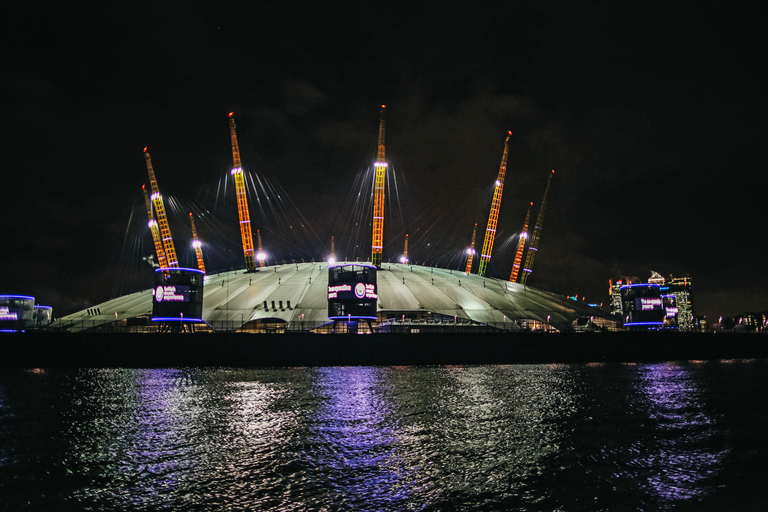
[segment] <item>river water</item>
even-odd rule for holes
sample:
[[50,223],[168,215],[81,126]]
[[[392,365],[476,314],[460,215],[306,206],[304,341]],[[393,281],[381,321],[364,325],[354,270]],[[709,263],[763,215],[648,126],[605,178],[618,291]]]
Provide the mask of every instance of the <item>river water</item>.
[[178,369],[58,369],[0,370],[0,507],[4,510],[336,510],[407,511],[411,510],[642,511],[671,510],[768,510],[768,400],[768,359],[647,364],[588,364],[443,367],[337,367],[253,369],[212,368]]

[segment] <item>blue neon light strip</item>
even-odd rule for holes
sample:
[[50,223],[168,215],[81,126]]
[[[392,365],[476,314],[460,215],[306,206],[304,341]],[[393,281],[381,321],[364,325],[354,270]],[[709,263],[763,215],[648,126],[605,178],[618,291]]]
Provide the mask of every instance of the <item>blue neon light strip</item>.
[[659,284],[645,283],[638,283],[636,284],[631,284],[622,286],[620,289],[631,288],[641,287],[652,288],[654,287],[659,288]]
[[36,298],[31,296],[13,295],[0,295],[0,299],[8,298],[17,299],[29,299],[33,300]]
[[663,325],[663,322],[633,322],[631,323],[625,323],[624,326],[651,326],[651,325],[655,326],[659,326]]
[[154,271],[157,272],[178,271],[190,271],[202,274],[204,274],[204,272],[198,269],[187,268],[179,267],[172,267],[168,268],[159,268]]

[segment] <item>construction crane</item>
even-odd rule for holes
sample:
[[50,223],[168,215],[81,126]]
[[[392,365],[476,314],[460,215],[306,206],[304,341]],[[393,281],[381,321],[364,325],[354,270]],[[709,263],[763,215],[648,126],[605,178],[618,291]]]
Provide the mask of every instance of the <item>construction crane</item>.
[[405,235],[404,251],[403,255],[401,258],[401,263],[406,264],[408,263],[408,234]]
[[479,276],[484,276],[491,256],[496,232],[506,170],[507,163],[509,142],[512,132],[508,130],[508,135],[505,140],[503,155],[497,179],[495,183],[495,189],[491,208],[486,231],[478,272]]
[[155,219],[153,212],[152,205],[149,195],[146,189],[146,185],[142,185],[142,189],[148,213],[149,220],[148,225],[152,234],[153,241],[157,256],[160,268],[167,268],[167,262],[157,222]]
[[157,216],[157,220],[163,247],[167,262],[167,267],[179,267],[177,257],[161,194],[160,194],[157,182],[151,161],[151,157],[145,146],[144,153],[149,175],[152,192],[151,197]]
[[509,281],[516,282],[518,277],[522,260],[522,257],[528,235],[528,231],[531,209],[533,205],[533,202],[531,202],[527,211],[523,228],[520,234],[515,257]]
[[246,270],[251,273],[256,270],[253,239],[244,178],[236,132],[236,127],[232,112],[228,114],[231,137],[231,142],[233,158],[233,168],[231,171],[235,181],[240,227]]
[[198,238],[194,220],[193,215],[190,211],[189,215],[193,237],[193,245],[195,252],[197,261],[198,269],[205,273],[205,267],[201,247],[202,245]]
[[265,265],[266,255],[263,251],[261,235],[260,234],[260,230],[257,230],[258,251],[257,256],[258,262],[259,260],[260,267],[264,267]]
[[375,162],[374,197],[373,225],[372,236],[372,263],[376,268],[381,268],[382,258],[385,187],[386,170],[388,165],[385,159],[385,105],[381,105],[377,161]]
[[533,264],[538,250],[538,245],[543,227],[543,222],[546,206],[548,194],[555,171],[552,170],[547,183],[542,201],[537,218],[536,224],[531,237],[531,240],[527,254],[523,272],[520,283],[526,285],[532,271]]
[[467,251],[468,256],[467,261],[465,272],[469,274],[472,271],[473,257],[475,253],[475,243],[477,227],[477,223],[475,223],[471,239],[471,244]]

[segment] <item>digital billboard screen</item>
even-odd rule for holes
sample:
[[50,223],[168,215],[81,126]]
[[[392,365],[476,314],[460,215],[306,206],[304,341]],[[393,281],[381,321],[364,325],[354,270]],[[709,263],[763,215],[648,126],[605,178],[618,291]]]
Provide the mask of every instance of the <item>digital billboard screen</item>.
[[329,274],[327,294],[329,319],[347,319],[352,320],[367,319],[377,319],[377,304],[378,300],[376,274],[377,270],[375,266],[360,264],[341,264],[329,267]]
[[165,269],[157,269],[155,273],[155,285],[153,289],[153,321],[167,322],[171,321],[202,322],[202,311],[204,272],[195,269],[175,268],[167,268]]

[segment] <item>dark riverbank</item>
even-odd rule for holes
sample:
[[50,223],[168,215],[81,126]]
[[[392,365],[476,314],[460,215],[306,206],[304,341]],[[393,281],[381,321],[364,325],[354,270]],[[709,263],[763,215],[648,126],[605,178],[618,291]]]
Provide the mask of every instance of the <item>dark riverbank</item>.
[[273,366],[456,365],[538,363],[611,362],[650,362],[695,360],[768,358],[768,336],[759,334],[711,333],[583,333],[425,334],[411,335],[389,334],[362,335],[266,334],[69,334],[29,333],[0,335],[1,367],[168,367],[213,366],[268,367]]

